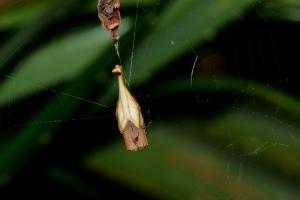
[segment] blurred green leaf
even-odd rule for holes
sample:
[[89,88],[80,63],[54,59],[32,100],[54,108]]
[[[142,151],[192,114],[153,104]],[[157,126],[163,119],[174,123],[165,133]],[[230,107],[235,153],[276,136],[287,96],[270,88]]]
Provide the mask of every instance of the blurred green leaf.
[[[51,43],[36,51],[21,63],[16,68],[10,75],[8,75],[6,80],[0,87],[0,106],[6,105],[9,101],[13,102],[23,97],[65,81],[71,80],[77,76],[103,53],[107,50],[109,45],[112,45],[112,41],[109,34],[98,26],[97,26],[69,34],[60,39],[58,39]],[[128,21],[123,20],[122,28],[125,30],[128,29]]]
[[[47,12],[43,13],[26,23],[22,24],[22,26],[10,36],[7,40],[3,41],[3,43],[0,48],[0,70],[4,70],[6,66],[7,66],[12,62],[16,62],[14,59],[31,43],[33,38],[38,39],[46,28],[63,16],[67,16],[67,15],[76,11],[80,4],[78,3],[83,0],[67,0],[63,1],[54,1],[54,4],[48,8]],[[28,49],[26,53],[29,53]]]
[[54,1],[45,0],[43,1],[37,1],[33,3],[26,4],[19,6],[13,6],[12,8],[4,9],[6,10],[1,10],[0,17],[0,29],[7,30],[5,29],[15,28],[31,20],[45,12],[56,2]]
[[298,22],[300,21],[300,1],[296,0],[278,0],[274,1],[270,1],[265,3],[264,9],[263,11],[268,17],[277,18],[293,21]]
[[283,3],[287,5],[294,6],[300,6],[300,1],[298,0],[282,0],[282,4]]
[[286,123],[268,115],[270,113],[261,113],[252,109],[252,111],[236,111],[227,113],[219,116],[220,117],[211,123],[208,123],[206,131],[207,135],[206,135],[211,141],[213,140],[225,147],[226,146],[238,153],[243,157],[247,157],[268,165],[270,169],[275,170],[280,174],[284,175],[292,180],[299,180],[300,176],[300,160],[298,159],[300,156],[300,139],[299,135],[300,131],[300,127],[291,126]]
[[149,149],[133,153],[129,153],[125,151],[125,146],[121,141],[114,145],[96,151],[87,156],[86,161],[86,167],[95,172],[121,182],[126,185],[130,185],[134,190],[138,189],[146,193],[153,194],[166,199],[263,199],[279,200],[284,199],[296,200],[299,194],[297,190],[290,187],[290,185],[277,178],[273,177],[249,164],[243,163],[241,158],[233,158],[227,154],[221,153],[215,149],[206,145],[205,142],[196,141],[194,138],[182,133],[191,133],[200,136],[204,134],[206,130],[199,122],[183,120],[179,119],[171,123],[161,123],[151,127],[148,134],[150,143]]
[[[296,180],[300,178],[300,162],[298,158],[300,155],[300,139],[298,135],[300,132],[300,128],[285,123],[283,119],[280,120],[273,117],[276,113],[270,113],[260,114],[260,110],[254,111],[252,107],[252,113],[242,112],[232,112],[228,114],[219,116],[219,118],[211,123],[207,123],[204,136],[215,142],[222,146],[233,145],[236,152],[250,157],[255,155],[255,159],[268,164],[270,166],[286,176]],[[261,99],[263,104],[273,103],[277,110],[283,110],[293,115],[298,119],[300,116],[300,101],[289,95],[277,90],[255,82],[238,79],[224,77],[215,79],[203,78],[198,78],[193,80],[192,87],[189,79],[174,80],[164,84],[160,84],[159,88],[155,89],[157,96],[166,95],[179,94],[183,92],[215,92],[217,87],[219,92],[225,92],[245,94],[250,97],[256,96]],[[196,124],[199,125],[196,121],[192,127],[197,130]],[[255,150],[262,151],[259,155]]]
[[83,196],[87,199],[95,199],[95,200],[100,198],[100,195],[99,191],[90,184],[83,180],[74,173],[71,172],[71,171],[60,166],[53,166],[49,168],[48,173],[49,177],[63,185],[71,189],[72,189]]
[[[97,58],[101,60],[101,61],[94,60],[79,77],[60,92],[50,89],[46,89],[54,92],[55,96],[51,99],[49,101],[32,119],[28,120],[30,122],[34,121],[39,122],[46,122],[55,119],[65,119],[73,113],[82,103],[95,104],[98,108],[106,108],[107,106],[97,102],[88,100],[87,97],[97,82],[99,83],[98,76],[101,76],[100,72],[104,73],[102,67],[106,67],[109,60],[108,58],[112,59],[115,57],[109,57],[106,55],[111,55],[112,46],[108,52],[104,51],[102,55],[98,54]],[[1,177],[9,177],[13,176],[17,169],[21,167],[24,161],[28,159],[35,150],[45,145],[45,144],[41,138],[44,134],[51,138],[52,134],[54,134],[59,126],[59,123],[49,124],[46,130],[42,123],[32,126],[25,126],[25,128],[20,130],[20,132],[15,134],[7,140],[0,150],[0,186],[1,184]],[[131,25],[125,20],[122,29],[124,34]],[[68,104],[68,109],[62,109],[62,105]],[[106,58],[106,60],[102,60],[100,59]],[[5,180],[3,184],[6,183],[6,178]]]
[[244,80],[236,78],[224,77],[219,77],[214,79],[208,78],[199,78],[193,79],[192,86],[190,79],[183,78],[170,81],[164,84],[160,84],[158,88],[155,89],[156,95],[168,95],[188,91],[193,92],[193,89],[197,91],[211,92],[215,92],[217,87],[219,92],[233,92],[242,94],[250,96],[254,96],[259,98],[265,102],[271,103],[277,107],[293,115],[298,118],[300,118],[300,100],[295,97],[285,93],[284,92],[262,84],[257,82]]
[[299,22],[300,20],[300,7],[298,8],[288,8],[285,10],[285,14],[283,16],[284,19],[291,20],[297,22]]
[[[132,80],[135,84],[147,81],[151,77],[159,70],[166,66],[167,63],[177,58],[185,52],[192,49],[193,46],[213,38],[219,29],[223,27],[229,22],[241,15],[245,9],[256,1],[242,0],[238,1],[234,0],[205,0],[203,1],[187,0],[184,3],[184,7],[182,1],[173,2],[168,8],[158,19],[157,25],[153,28],[154,30],[137,46],[133,61],[134,67],[132,71]],[[125,68],[129,71],[130,62],[129,59],[126,63]],[[177,12],[180,6],[184,8],[182,12]]]

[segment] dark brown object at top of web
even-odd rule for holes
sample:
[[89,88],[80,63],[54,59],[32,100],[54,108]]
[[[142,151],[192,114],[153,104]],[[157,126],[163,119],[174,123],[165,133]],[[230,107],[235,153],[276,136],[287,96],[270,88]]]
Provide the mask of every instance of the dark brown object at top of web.
[[106,30],[110,32],[113,38],[115,43],[115,47],[118,52],[118,42],[120,37],[119,32],[119,28],[121,21],[121,16],[119,11],[120,5],[120,1],[118,0],[99,0],[98,5],[98,14],[99,18],[101,21],[103,26]]

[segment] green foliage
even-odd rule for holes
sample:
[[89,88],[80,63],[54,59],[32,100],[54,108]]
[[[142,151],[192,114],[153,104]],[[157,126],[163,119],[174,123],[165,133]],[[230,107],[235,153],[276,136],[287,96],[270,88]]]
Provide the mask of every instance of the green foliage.
[[[96,172],[113,178],[121,181],[125,184],[130,184],[133,188],[138,188],[150,194],[155,194],[162,196],[166,199],[191,199],[195,198],[228,199],[242,199],[244,195],[251,199],[297,199],[297,190],[290,188],[279,180],[274,179],[267,174],[262,174],[251,164],[240,166],[241,162],[245,162],[245,157],[237,157],[233,158],[223,153],[230,150],[222,150],[222,153],[208,145],[205,141],[200,141],[195,138],[206,134],[206,128],[200,125],[196,126],[200,122],[193,119],[177,119],[176,123],[172,127],[167,123],[161,123],[152,128],[149,134],[151,143],[151,148],[135,154],[129,154],[124,151],[124,145],[120,142],[109,147],[95,152],[88,156],[86,160],[87,167]],[[181,134],[186,132],[199,136],[194,138]],[[242,139],[238,142],[252,142]],[[217,124],[211,124],[211,128]],[[238,134],[244,134],[243,130]],[[236,120],[236,116],[231,116]],[[253,146],[253,151],[257,148]]]
[[[105,52],[112,43],[108,34],[103,30],[99,29],[99,27],[92,27],[90,28],[86,28],[78,33],[74,31],[60,39],[56,40],[50,44],[46,44],[44,48],[38,49],[16,67],[11,76],[4,82],[0,88],[0,105],[5,105],[10,101],[11,103],[19,99],[23,96],[27,96],[37,91],[46,89],[63,82],[69,81],[80,75],[84,70]],[[127,31],[129,25],[127,21],[123,19],[123,30]],[[12,89],[14,93],[10,93]],[[32,76],[33,73],[36,76]]]
[[[164,67],[167,63],[181,55],[191,48],[191,44],[195,45],[208,40],[216,34],[217,30],[234,18],[238,17],[246,9],[249,4],[249,1],[243,0],[237,2],[233,0],[205,1],[198,2],[194,0],[185,1],[182,11],[178,12],[177,11],[183,2],[179,1],[173,4],[160,16],[156,26],[149,36],[145,38],[137,48],[135,56],[134,65],[139,67],[134,69],[133,80],[139,83],[148,79],[157,71]],[[147,53],[147,58],[145,58],[144,54],[145,50]],[[151,62],[147,62],[145,66],[145,60],[151,60]],[[197,18],[197,24],[192,21]],[[127,61],[125,66],[129,66],[129,61]],[[201,18],[198,18],[199,13],[201,13]],[[156,50],[160,48],[160,52]],[[174,47],[172,44],[174,41]]]
[[51,6],[51,1],[42,1],[32,4],[25,5],[18,7],[20,6],[16,6],[15,8],[2,11],[0,15],[0,29],[6,29],[15,28],[22,25],[27,22],[42,14],[43,12],[47,11],[48,7]]
[[[296,200],[299,196],[297,185],[300,181],[300,150],[299,137],[300,101],[297,97],[275,87],[266,86],[256,80],[238,79],[225,74],[218,78],[196,77],[192,80],[188,77],[175,77],[159,78],[167,70],[171,70],[189,52],[214,40],[217,34],[225,27],[244,18],[245,12],[255,10],[257,15],[262,15],[269,20],[276,18],[298,21],[300,3],[296,0],[280,0],[272,2],[249,0],[178,0],[174,1],[156,0],[122,0],[122,27],[120,45],[122,60],[130,87],[134,88],[151,83],[148,87],[156,98],[174,101],[174,95],[180,100],[182,93],[217,93],[237,94],[243,98],[236,111],[225,106],[215,116],[208,119],[200,119],[194,116],[182,117],[175,107],[171,113],[163,113],[161,122],[148,127],[150,148],[133,154],[126,152],[121,136],[116,134],[117,142],[110,141],[100,148],[92,146],[72,163],[82,170],[96,175],[104,176],[116,183],[130,187],[154,198],[173,199],[278,199]],[[5,111],[18,104],[24,106],[37,94],[50,93],[37,103],[32,111],[22,114],[21,119],[26,125],[11,129],[4,126],[0,136],[0,187],[15,181],[15,176],[39,152],[50,147],[60,131],[65,129],[66,121],[76,121],[78,115],[101,116],[107,114],[109,107],[115,103],[116,95],[115,79],[110,75],[111,69],[119,61],[114,51],[110,35],[101,28],[98,20],[95,2],[75,0],[66,1],[36,1],[11,7],[0,14],[0,31],[5,35],[11,31],[1,42],[0,51],[0,108]],[[44,172],[54,181],[74,191],[89,199],[98,199],[103,191],[87,181],[84,176],[73,171],[63,164],[51,160],[51,165]],[[68,24],[61,33],[52,34],[53,27],[61,26],[62,21]],[[99,127],[105,127],[100,134],[107,134],[110,125],[99,120]],[[94,130],[86,127],[82,137],[88,137]],[[249,102],[250,98],[255,99],[258,105],[253,106]],[[189,63],[179,66],[190,71]],[[272,107],[276,107],[276,113],[268,112]],[[37,44],[31,50],[30,45],[36,40]],[[278,115],[279,108],[285,115]],[[133,39],[135,48],[131,51]],[[114,110],[109,114],[114,117]],[[139,13],[136,13],[138,3]],[[68,142],[72,143],[72,137]]]

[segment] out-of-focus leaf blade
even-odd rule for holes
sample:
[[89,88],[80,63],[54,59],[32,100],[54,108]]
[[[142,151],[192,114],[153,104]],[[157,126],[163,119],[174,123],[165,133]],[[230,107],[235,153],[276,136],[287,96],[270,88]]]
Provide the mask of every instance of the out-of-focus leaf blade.
[[[152,33],[139,45],[137,47],[133,62],[134,66],[132,73],[132,81],[135,83],[143,82],[150,78],[156,72],[168,63],[169,61],[174,60],[185,52],[191,49],[192,45],[196,45],[209,39],[213,38],[217,31],[227,23],[240,16],[247,7],[256,1],[242,0],[238,1],[234,0],[208,0],[202,1],[188,0],[184,2],[184,5],[186,12],[177,12],[178,4],[183,4],[181,1],[177,1],[171,4],[169,9],[166,10],[158,19],[156,27]],[[125,66],[128,71],[128,66],[130,66],[130,61],[128,61]]]
[[52,166],[48,171],[48,176],[52,179],[61,184],[71,189],[72,189],[83,196],[88,199],[95,199],[95,200],[100,198],[100,194],[97,189],[82,179],[77,174],[73,173],[69,170],[61,166]]
[[[164,123],[152,127],[149,131],[150,144],[149,149],[134,153],[129,153],[125,151],[124,145],[121,141],[116,144],[106,148],[102,148],[87,156],[86,161],[86,166],[93,171],[129,185],[133,188],[168,199],[240,199],[244,198],[251,199],[285,199],[296,200],[298,191],[289,187],[289,185],[276,178],[263,173],[251,165],[241,165],[240,161],[218,151],[192,138],[184,136],[183,132],[189,131],[200,136],[206,131],[204,127],[201,128],[201,123],[190,123],[183,120],[179,120],[173,123]],[[197,129],[192,130],[197,124]]]
[[264,7],[263,11],[266,15],[267,16],[273,18],[278,18],[292,21],[299,22],[300,20],[300,1],[296,0],[278,0],[274,1],[266,2]]
[[282,121],[280,123],[266,113],[262,114],[257,111],[254,113],[249,111],[242,111],[238,112],[233,112],[222,115],[212,123],[208,124],[206,134],[207,132],[207,137],[215,141],[217,140],[225,147],[228,145],[243,157],[251,158],[268,165],[270,169],[277,170],[278,174],[282,174],[288,177],[292,180],[299,180],[300,176],[300,160],[298,159],[300,155],[300,139],[299,135],[300,131],[299,127],[291,127]]
[[[70,80],[77,76],[87,67],[112,44],[110,35],[98,26],[96,27],[87,29],[76,33],[72,33],[40,49],[35,52],[21,63],[17,67],[10,75],[6,76],[6,80],[0,87],[0,106],[7,104],[9,100],[13,102],[23,97],[62,82]],[[124,20],[123,26],[127,28],[126,20]]]
[[281,0],[282,2],[283,3],[287,5],[294,6],[300,6],[300,2],[297,0]]
[[300,119],[300,100],[279,90],[266,86],[261,83],[234,78],[226,77],[220,77],[215,79],[205,78],[199,78],[193,79],[192,84],[190,79],[186,79],[184,78],[180,79],[176,79],[164,84],[160,84],[155,90],[157,95],[168,95],[188,91],[193,92],[193,88],[197,91],[211,92],[215,92],[216,88],[221,92],[235,92],[246,95],[251,96],[255,96],[263,100],[273,104],[277,106]]
[[18,56],[31,42],[33,38],[38,39],[45,29],[54,22],[61,17],[74,12],[79,6],[82,0],[66,0],[64,1],[53,1],[57,2],[46,11],[48,12],[42,13],[40,16],[36,16],[32,21],[31,19],[28,23],[24,23],[21,28],[6,40],[1,42],[4,43],[0,47],[0,70],[1,70],[14,61],[12,60]]
[[[105,73],[101,67],[106,67],[113,57],[106,57],[112,53],[108,52],[105,52],[99,57],[107,59],[104,61],[94,61],[73,83],[68,85],[63,91],[54,93],[60,98],[54,97],[35,115],[28,121],[30,122],[34,121],[39,122],[45,122],[57,119],[65,119],[68,117],[83,103],[95,104],[99,110],[108,107],[97,102],[88,100],[86,96],[90,94],[96,83],[99,83],[99,77]],[[46,144],[40,139],[44,135],[51,137],[60,125],[59,123],[52,123],[47,125],[47,130],[42,123],[34,126],[26,126],[7,140],[0,150],[0,185],[7,183],[7,177],[12,177],[22,165],[32,154],[36,150]],[[130,28],[130,23],[125,20],[122,27],[122,33],[125,33]],[[68,104],[68,109],[62,109],[62,104]],[[101,81],[107,82],[107,80],[103,80]],[[1,180],[4,180],[2,184]],[[112,47],[110,50],[113,51]]]
[[[286,176],[288,176],[292,179],[297,177],[300,178],[300,162],[298,158],[300,155],[300,145],[298,135],[300,132],[299,128],[290,126],[281,121],[276,120],[273,116],[276,113],[265,113],[263,117],[257,110],[255,115],[244,112],[237,112],[221,115],[218,119],[207,125],[207,129],[204,136],[208,138],[212,141],[216,141],[223,146],[234,145],[234,149],[241,154],[249,156],[255,156],[256,160],[262,161]],[[167,96],[173,94],[190,91],[191,92],[214,92],[217,87],[219,92],[231,92],[243,94],[250,96],[255,96],[262,99],[262,103],[272,103],[278,108],[296,116],[297,120],[300,116],[300,101],[293,97],[277,90],[255,82],[225,77],[216,79],[202,78],[193,79],[192,87],[189,79],[174,80],[164,84],[160,84],[159,88],[156,88],[157,93],[152,95],[162,96],[162,94]],[[257,149],[263,152],[258,155]],[[285,157],[286,161],[282,162]],[[195,131],[198,128],[194,127]]]
[[55,1],[48,1],[43,0],[45,1],[38,1],[34,3],[27,4],[20,6],[14,6],[10,8],[3,10],[1,10],[0,17],[0,30],[3,29],[3,30],[11,28],[15,28],[31,20],[45,12],[50,8]]

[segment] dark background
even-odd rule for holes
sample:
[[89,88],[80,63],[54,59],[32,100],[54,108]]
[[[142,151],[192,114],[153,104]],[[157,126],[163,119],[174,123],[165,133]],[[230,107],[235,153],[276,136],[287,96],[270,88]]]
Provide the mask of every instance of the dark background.
[[111,37],[101,26],[97,16],[96,3],[92,1],[69,0],[65,1],[28,1],[3,1],[0,5],[0,164],[0,199],[13,199],[20,196],[35,199],[71,198],[88,199],[114,198],[173,199],[299,199],[300,169],[300,129],[299,125],[300,115],[298,64],[300,2],[295,0],[260,1],[248,0],[188,0],[184,1],[150,0],[121,0],[122,23],[121,28],[120,50],[126,79],[130,81],[129,87],[141,106],[145,118],[150,148],[137,152],[127,152],[115,118],[115,106],[117,99],[116,79],[111,73],[113,66],[119,62],[114,50]]

